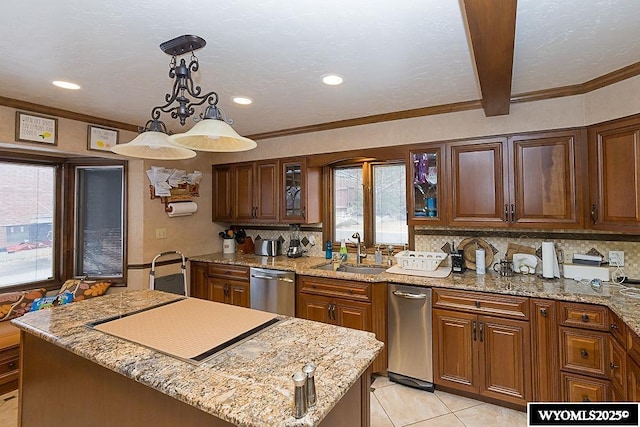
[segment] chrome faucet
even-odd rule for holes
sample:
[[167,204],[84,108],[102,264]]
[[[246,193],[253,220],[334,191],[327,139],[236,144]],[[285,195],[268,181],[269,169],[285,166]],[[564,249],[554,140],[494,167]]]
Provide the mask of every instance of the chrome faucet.
[[[367,257],[366,248],[365,246],[361,244],[361,238],[358,232],[355,232],[351,237],[357,240],[356,247],[356,263],[357,265],[361,264],[362,260],[363,259]],[[364,254],[362,252],[364,251],[361,249],[365,249]]]

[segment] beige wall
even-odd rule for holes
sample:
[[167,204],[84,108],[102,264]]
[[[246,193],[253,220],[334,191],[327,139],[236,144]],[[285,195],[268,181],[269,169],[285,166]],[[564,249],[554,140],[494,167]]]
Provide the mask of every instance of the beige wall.
[[[226,224],[211,223],[211,164],[284,157],[374,147],[390,146],[424,142],[538,130],[581,126],[640,113],[640,76],[583,95],[512,105],[509,116],[486,118],[481,110],[477,110],[401,120],[258,141],[258,148],[248,152],[229,154],[215,154],[199,153],[195,159],[173,162],[130,160],[128,170],[128,263],[134,265],[149,263],[157,253],[168,250],[178,250],[189,256],[221,251],[222,241],[217,235]],[[168,218],[160,201],[150,199],[145,171],[151,166],[160,166],[202,171],[204,176],[200,188],[200,197],[196,199],[199,209],[193,216]],[[0,106],[0,148],[46,151],[63,155],[85,155],[120,158],[109,153],[86,150],[87,123],[59,118],[59,139],[56,147],[14,141],[15,109]],[[129,271],[129,287],[135,289],[148,286],[148,269]],[[120,131],[120,141],[126,142],[136,137],[134,132]],[[166,228],[167,239],[155,239],[156,228]]]

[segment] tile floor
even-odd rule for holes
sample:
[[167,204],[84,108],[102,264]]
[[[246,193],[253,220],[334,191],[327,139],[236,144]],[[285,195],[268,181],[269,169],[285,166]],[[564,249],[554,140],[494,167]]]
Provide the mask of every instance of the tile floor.
[[[372,387],[371,402],[371,427],[399,427],[403,426],[420,427],[493,427],[508,426],[512,427],[527,426],[527,420],[524,413],[462,397],[436,390],[435,393],[420,391],[391,382],[385,377],[376,377]],[[17,414],[18,392],[14,391],[0,396],[0,426],[7,427],[17,427]]]

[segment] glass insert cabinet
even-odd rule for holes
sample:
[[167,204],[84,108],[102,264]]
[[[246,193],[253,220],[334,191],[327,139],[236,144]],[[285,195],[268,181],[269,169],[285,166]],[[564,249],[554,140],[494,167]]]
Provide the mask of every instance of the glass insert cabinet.
[[432,223],[437,223],[442,221],[440,208],[443,203],[441,187],[442,165],[442,151],[441,147],[434,147],[428,149],[410,152],[408,164],[411,168],[407,183],[408,212],[409,210],[408,220],[409,224]]
[[303,183],[303,176],[302,163],[297,162],[283,164],[284,174],[284,193],[285,197],[284,212],[284,216],[289,219],[294,218],[304,218],[302,195]]

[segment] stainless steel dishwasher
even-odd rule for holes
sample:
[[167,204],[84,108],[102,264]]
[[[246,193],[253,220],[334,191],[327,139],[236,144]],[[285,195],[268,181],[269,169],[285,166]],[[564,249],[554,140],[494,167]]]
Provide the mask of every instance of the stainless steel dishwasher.
[[390,380],[412,387],[430,391],[434,391],[433,378],[432,333],[432,305],[431,289],[423,287],[389,284],[388,335],[388,375]]
[[250,308],[279,314],[294,317],[295,315],[295,273],[293,272],[258,268],[250,268]]

